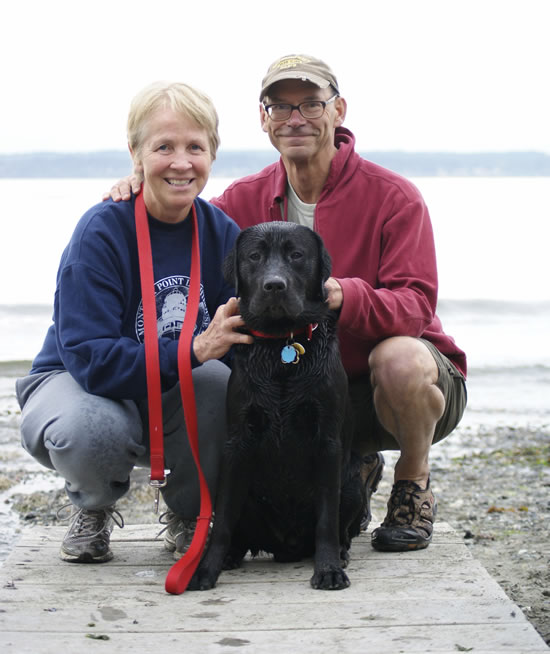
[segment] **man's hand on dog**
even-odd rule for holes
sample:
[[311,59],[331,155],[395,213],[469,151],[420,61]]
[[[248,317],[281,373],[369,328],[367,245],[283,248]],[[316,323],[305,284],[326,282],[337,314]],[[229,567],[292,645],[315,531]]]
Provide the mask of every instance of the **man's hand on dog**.
[[325,288],[327,292],[327,302],[329,309],[334,310],[338,310],[342,307],[343,301],[343,290],[339,282],[333,277],[329,277],[325,283]]
[[235,297],[229,299],[227,303],[218,307],[213,319],[206,330],[194,338],[193,349],[195,356],[199,362],[203,363],[208,360],[218,359],[226,354],[233,344],[253,344],[253,336],[241,333],[236,330],[245,324],[239,313],[239,303]]

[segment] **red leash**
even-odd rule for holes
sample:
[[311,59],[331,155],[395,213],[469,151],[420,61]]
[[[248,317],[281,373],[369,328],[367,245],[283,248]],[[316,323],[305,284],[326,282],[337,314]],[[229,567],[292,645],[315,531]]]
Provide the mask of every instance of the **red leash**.
[[147,385],[148,395],[151,470],[150,483],[156,490],[155,501],[155,512],[158,512],[158,497],[159,489],[166,485],[164,462],[162,406],[159,360],[156,301],[155,302],[153,262],[147,214],[143,198],[143,192],[136,197],[135,208],[135,215],[142,294]]
[[[186,312],[178,344],[178,370],[182,403],[189,441],[199,476],[201,502],[197,525],[192,541],[187,552],[169,571],[165,583],[166,592],[179,595],[184,592],[199,562],[206,543],[212,512],[212,504],[206,480],[201,469],[198,442],[198,429],[191,363],[191,343],[197,318],[200,295],[200,253],[198,227],[195,205],[192,205],[192,232],[190,286]],[[164,461],[162,408],[158,345],[157,316],[154,288],[153,262],[148,221],[142,190],[135,201],[135,214],[142,293],[145,335],[144,335],[148,392],[151,469],[150,483],[156,490],[155,507],[158,511],[158,490],[166,484]]]

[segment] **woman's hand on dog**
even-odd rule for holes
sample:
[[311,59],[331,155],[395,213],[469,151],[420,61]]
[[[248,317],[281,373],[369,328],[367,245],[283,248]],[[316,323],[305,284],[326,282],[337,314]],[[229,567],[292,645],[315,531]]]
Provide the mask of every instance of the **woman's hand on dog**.
[[253,344],[253,339],[252,335],[240,333],[236,330],[245,324],[239,313],[239,304],[237,298],[230,298],[227,303],[218,307],[213,319],[205,331],[195,337],[193,344],[193,350],[196,358],[200,363],[213,359],[218,359],[225,355],[233,344]]

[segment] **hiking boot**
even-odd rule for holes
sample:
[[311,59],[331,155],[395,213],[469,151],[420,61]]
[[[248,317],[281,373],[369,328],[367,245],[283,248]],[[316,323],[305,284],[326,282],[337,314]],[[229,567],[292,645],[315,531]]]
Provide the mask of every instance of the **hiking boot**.
[[113,506],[97,510],[78,509],[71,504],[67,504],[58,511],[58,515],[68,507],[72,507],[73,511],[68,518],[71,522],[62,542],[60,553],[60,558],[65,561],[76,563],[102,563],[110,560],[114,557],[110,547],[110,536],[114,523],[121,528],[125,525],[122,516]]
[[366,531],[372,518],[370,503],[372,494],[376,493],[380,481],[382,477],[385,462],[382,454],[379,452],[363,457],[363,462],[361,466],[361,477],[365,484],[366,498],[365,510],[360,527],[361,531]]
[[167,511],[158,518],[160,523],[166,525],[159,533],[159,537],[164,532],[164,546],[167,551],[172,552],[175,560],[179,560],[188,550],[194,535],[196,527],[196,520],[184,519],[171,511]]
[[424,491],[414,482],[406,480],[400,480],[394,484],[388,504],[387,514],[382,525],[373,531],[371,543],[376,550],[383,551],[406,551],[426,548],[432,540],[433,524],[437,510],[437,503],[428,483],[427,487]]

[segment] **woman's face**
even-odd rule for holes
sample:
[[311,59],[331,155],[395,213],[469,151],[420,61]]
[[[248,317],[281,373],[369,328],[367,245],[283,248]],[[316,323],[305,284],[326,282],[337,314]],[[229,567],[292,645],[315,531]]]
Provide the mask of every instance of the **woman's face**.
[[139,155],[133,153],[134,163],[142,167],[144,179],[144,201],[149,212],[157,219],[166,222],[175,223],[184,220],[188,215],[194,200],[203,189],[208,179],[212,163],[207,132],[187,117],[168,108],[161,108],[154,112],[149,119],[145,128],[143,143]]

